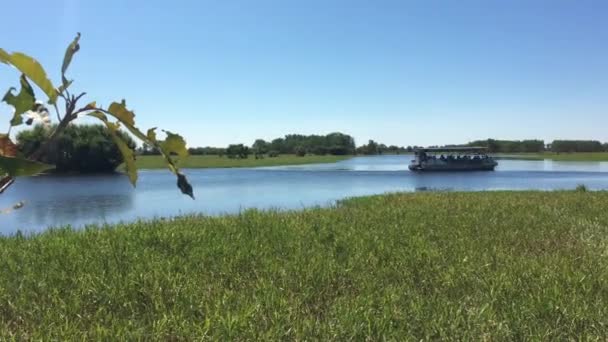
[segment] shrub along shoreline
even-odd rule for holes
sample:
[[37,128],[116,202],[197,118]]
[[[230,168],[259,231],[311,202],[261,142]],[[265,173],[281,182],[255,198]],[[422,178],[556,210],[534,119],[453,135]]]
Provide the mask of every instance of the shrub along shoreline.
[[139,338],[174,339],[400,339],[605,339],[608,335],[608,271],[606,267],[608,246],[608,192],[493,192],[396,194],[348,199],[335,207],[283,212],[249,210],[237,215],[218,217],[189,217],[88,228],[83,230],[55,229],[38,235],[0,237],[0,339],[135,339]]

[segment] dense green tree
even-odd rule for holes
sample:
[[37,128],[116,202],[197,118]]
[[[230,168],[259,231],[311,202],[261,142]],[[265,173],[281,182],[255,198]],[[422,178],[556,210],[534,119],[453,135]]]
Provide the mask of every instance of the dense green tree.
[[282,138],[277,138],[273,140],[272,140],[270,144],[270,149],[279,153],[287,153],[284,144],[284,139]]
[[256,157],[257,158],[263,157],[264,154],[268,153],[270,144],[264,140],[262,139],[256,139],[252,146],[252,150]]
[[367,144],[359,147],[357,150],[358,153],[368,155],[374,155],[379,154],[379,145],[373,140],[369,140]]
[[247,159],[250,152],[249,147],[245,146],[242,144],[230,144],[226,150],[226,154],[228,158],[230,158]]
[[355,153],[355,143],[354,139],[349,135],[337,132],[331,133],[326,136],[326,144],[329,148],[328,153],[335,155],[346,155]]
[[[56,172],[79,172],[83,173],[102,172],[112,172],[124,161],[120,151],[107,128],[101,125],[68,125],[56,138],[54,142],[48,149],[42,160],[47,163],[54,164]],[[40,148],[44,142],[48,140],[53,129],[46,128],[40,124],[31,129],[19,132],[17,136],[17,146],[24,155],[29,155]],[[121,131],[116,131],[132,150],[136,145],[129,135]]]

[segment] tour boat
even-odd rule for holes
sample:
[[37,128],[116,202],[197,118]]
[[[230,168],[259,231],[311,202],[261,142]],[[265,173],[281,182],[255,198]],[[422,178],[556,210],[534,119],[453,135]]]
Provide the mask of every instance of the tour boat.
[[415,154],[415,158],[408,167],[412,171],[493,171],[497,165],[497,162],[487,154],[487,148],[483,147],[445,147],[441,148],[419,148],[414,150]]

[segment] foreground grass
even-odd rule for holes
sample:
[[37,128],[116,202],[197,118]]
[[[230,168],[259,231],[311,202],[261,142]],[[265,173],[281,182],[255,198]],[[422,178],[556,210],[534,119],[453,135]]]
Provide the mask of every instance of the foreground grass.
[[284,213],[247,211],[240,215],[215,218],[191,217],[80,230],[61,229],[30,237],[17,236],[0,238],[0,339],[182,339],[242,340],[319,339],[445,339],[468,340],[491,339],[607,339],[608,328],[608,192],[493,192],[489,193],[434,193],[387,195],[348,200],[337,207]]
[[550,159],[556,161],[608,161],[608,152],[590,152],[586,153],[582,152],[572,153],[564,153],[545,152],[541,153],[524,153],[502,154],[495,155],[500,158],[513,159],[524,159],[537,160]]
[[[272,158],[266,157],[262,159],[256,159],[252,156],[246,159],[232,159],[225,157],[220,157],[216,155],[192,155],[188,158],[180,163],[180,167],[187,168],[221,168],[244,167],[278,166],[283,165],[315,164],[316,163],[331,163],[350,158],[352,156],[335,156],[331,155],[319,156],[309,155],[301,157],[293,155],[281,155]],[[138,168],[145,169],[158,169],[167,168],[161,156],[138,156],[136,162]]]

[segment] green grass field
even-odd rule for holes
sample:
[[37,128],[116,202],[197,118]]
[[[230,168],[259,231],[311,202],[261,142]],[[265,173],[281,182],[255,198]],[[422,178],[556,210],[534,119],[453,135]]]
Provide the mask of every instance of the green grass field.
[[[332,156],[334,155],[319,156],[309,155],[301,157],[293,155],[282,155],[272,158],[266,157],[262,159],[256,159],[252,156],[246,159],[232,159],[225,157],[220,157],[216,155],[192,155],[178,165],[184,168],[221,168],[244,167],[255,167],[268,166],[291,165],[325,163],[331,163],[350,158],[351,156]],[[161,156],[137,156],[137,167],[143,169],[152,169],[167,168]]]
[[510,159],[527,159],[536,160],[549,159],[557,161],[608,161],[608,152],[590,152],[586,153],[582,152],[572,153],[561,153],[545,152],[543,153],[524,153],[502,154],[496,154],[496,157]]
[[239,215],[213,218],[192,217],[74,230],[60,229],[29,237],[17,236],[0,238],[0,340],[124,340],[145,339],[172,340],[383,340],[445,339],[460,340],[525,340],[607,339],[608,328],[608,192],[506,192],[398,194],[351,199],[333,208],[288,212],[246,211]]

